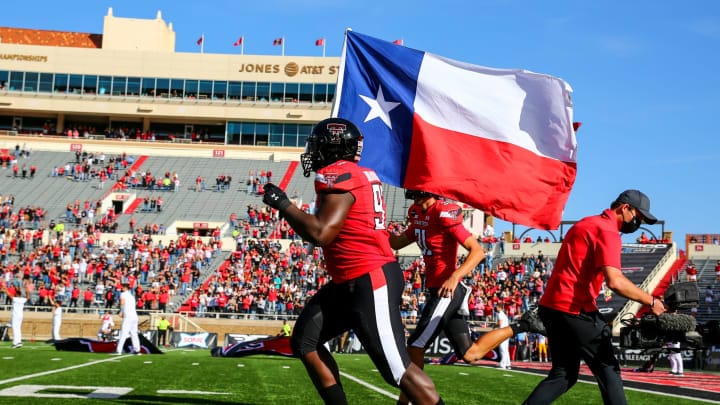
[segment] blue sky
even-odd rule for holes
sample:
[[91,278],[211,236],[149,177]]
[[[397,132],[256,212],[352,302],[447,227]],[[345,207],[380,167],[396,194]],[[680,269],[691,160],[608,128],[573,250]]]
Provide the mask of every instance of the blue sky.
[[[103,17],[111,6],[116,17],[153,19],[159,9],[165,21],[174,23],[177,52],[200,52],[195,40],[205,34],[205,53],[238,53],[232,43],[242,35],[245,40],[244,54],[280,54],[280,48],[271,46],[274,38],[285,37],[285,55],[321,55],[323,49],[315,46],[315,39],[326,38],[326,55],[339,57],[345,28],[388,40],[404,39],[405,45],[466,62],[498,68],[520,68],[561,77],[574,87],[575,119],[584,123],[579,133],[578,176],[562,219],[573,220],[602,211],[623,189],[638,188],[650,196],[654,215],[667,222],[665,228],[674,232],[674,241],[683,242],[685,233],[720,233],[720,146],[716,118],[720,116],[720,1],[665,1],[637,0],[590,1],[430,0],[360,1],[337,0],[189,1],[179,0],[147,1],[127,0],[111,2],[92,0],[62,1],[6,2],[0,15],[1,26],[102,33]],[[510,225],[500,222],[495,230],[506,230]]]

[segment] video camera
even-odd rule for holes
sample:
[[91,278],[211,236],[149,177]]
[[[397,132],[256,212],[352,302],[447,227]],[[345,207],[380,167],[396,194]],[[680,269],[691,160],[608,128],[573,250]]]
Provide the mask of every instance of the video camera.
[[689,315],[676,313],[677,310],[697,308],[699,304],[699,290],[696,282],[679,282],[671,285],[664,294],[664,303],[669,312],[657,316],[652,313],[648,313],[639,318],[634,317],[621,320],[624,327],[620,328],[620,348],[641,349],[662,348],[666,342],[679,342],[683,348],[691,348],[695,349],[704,347],[703,336],[696,329],[703,329],[697,327],[695,318]]

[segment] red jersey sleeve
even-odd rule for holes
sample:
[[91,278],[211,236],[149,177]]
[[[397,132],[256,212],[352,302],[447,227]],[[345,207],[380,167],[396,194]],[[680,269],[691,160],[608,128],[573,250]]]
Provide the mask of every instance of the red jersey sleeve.
[[465,227],[463,224],[463,217],[462,210],[457,204],[445,202],[441,207],[438,223],[441,228],[444,228],[455,237],[459,244],[463,244],[471,234]]
[[439,223],[441,227],[446,228],[452,227],[459,224],[462,224],[463,219],[462,210],[460,207],[452,203],[444,202],[441,207],[439,215]]

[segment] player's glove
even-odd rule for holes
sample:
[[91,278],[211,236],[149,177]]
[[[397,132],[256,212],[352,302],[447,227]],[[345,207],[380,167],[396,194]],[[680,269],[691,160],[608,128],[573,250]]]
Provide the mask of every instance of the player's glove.
[[279,210],[281,212],[285,210],[291,203],[285,192],[281,189],[275,185],[271,183],[267,183],[264,188],[263,202],[268,205]]

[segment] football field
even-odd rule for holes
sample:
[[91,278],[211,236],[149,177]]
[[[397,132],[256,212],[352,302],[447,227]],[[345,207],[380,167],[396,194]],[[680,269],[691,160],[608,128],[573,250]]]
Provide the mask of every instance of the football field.
[[[211,357],[208,350],[171,350],[162,355],[120,356],[101,354],[56,351],[53,346],[42,343],[30,343],[19,349],[13,349],[4,341],[0,346],[0,404],[84,404],[107,403],[140,404],[315,404],[321,403],[302,365],[297,359],[261,355],[238,358]],[[447,404],[520,404],[543,376],[516,370],[502,370],[494,367],[429,365],[425,367]],[[398,391],[385,383],[366,355],[336,355],[342,374],[344,388],[350,404],[395,404]],[[579,383],[555,403],[562,404],[602,404],[596,384]],[[626,389],[630,404],[696,404],[701,402],[682,397],[663,395]]]

